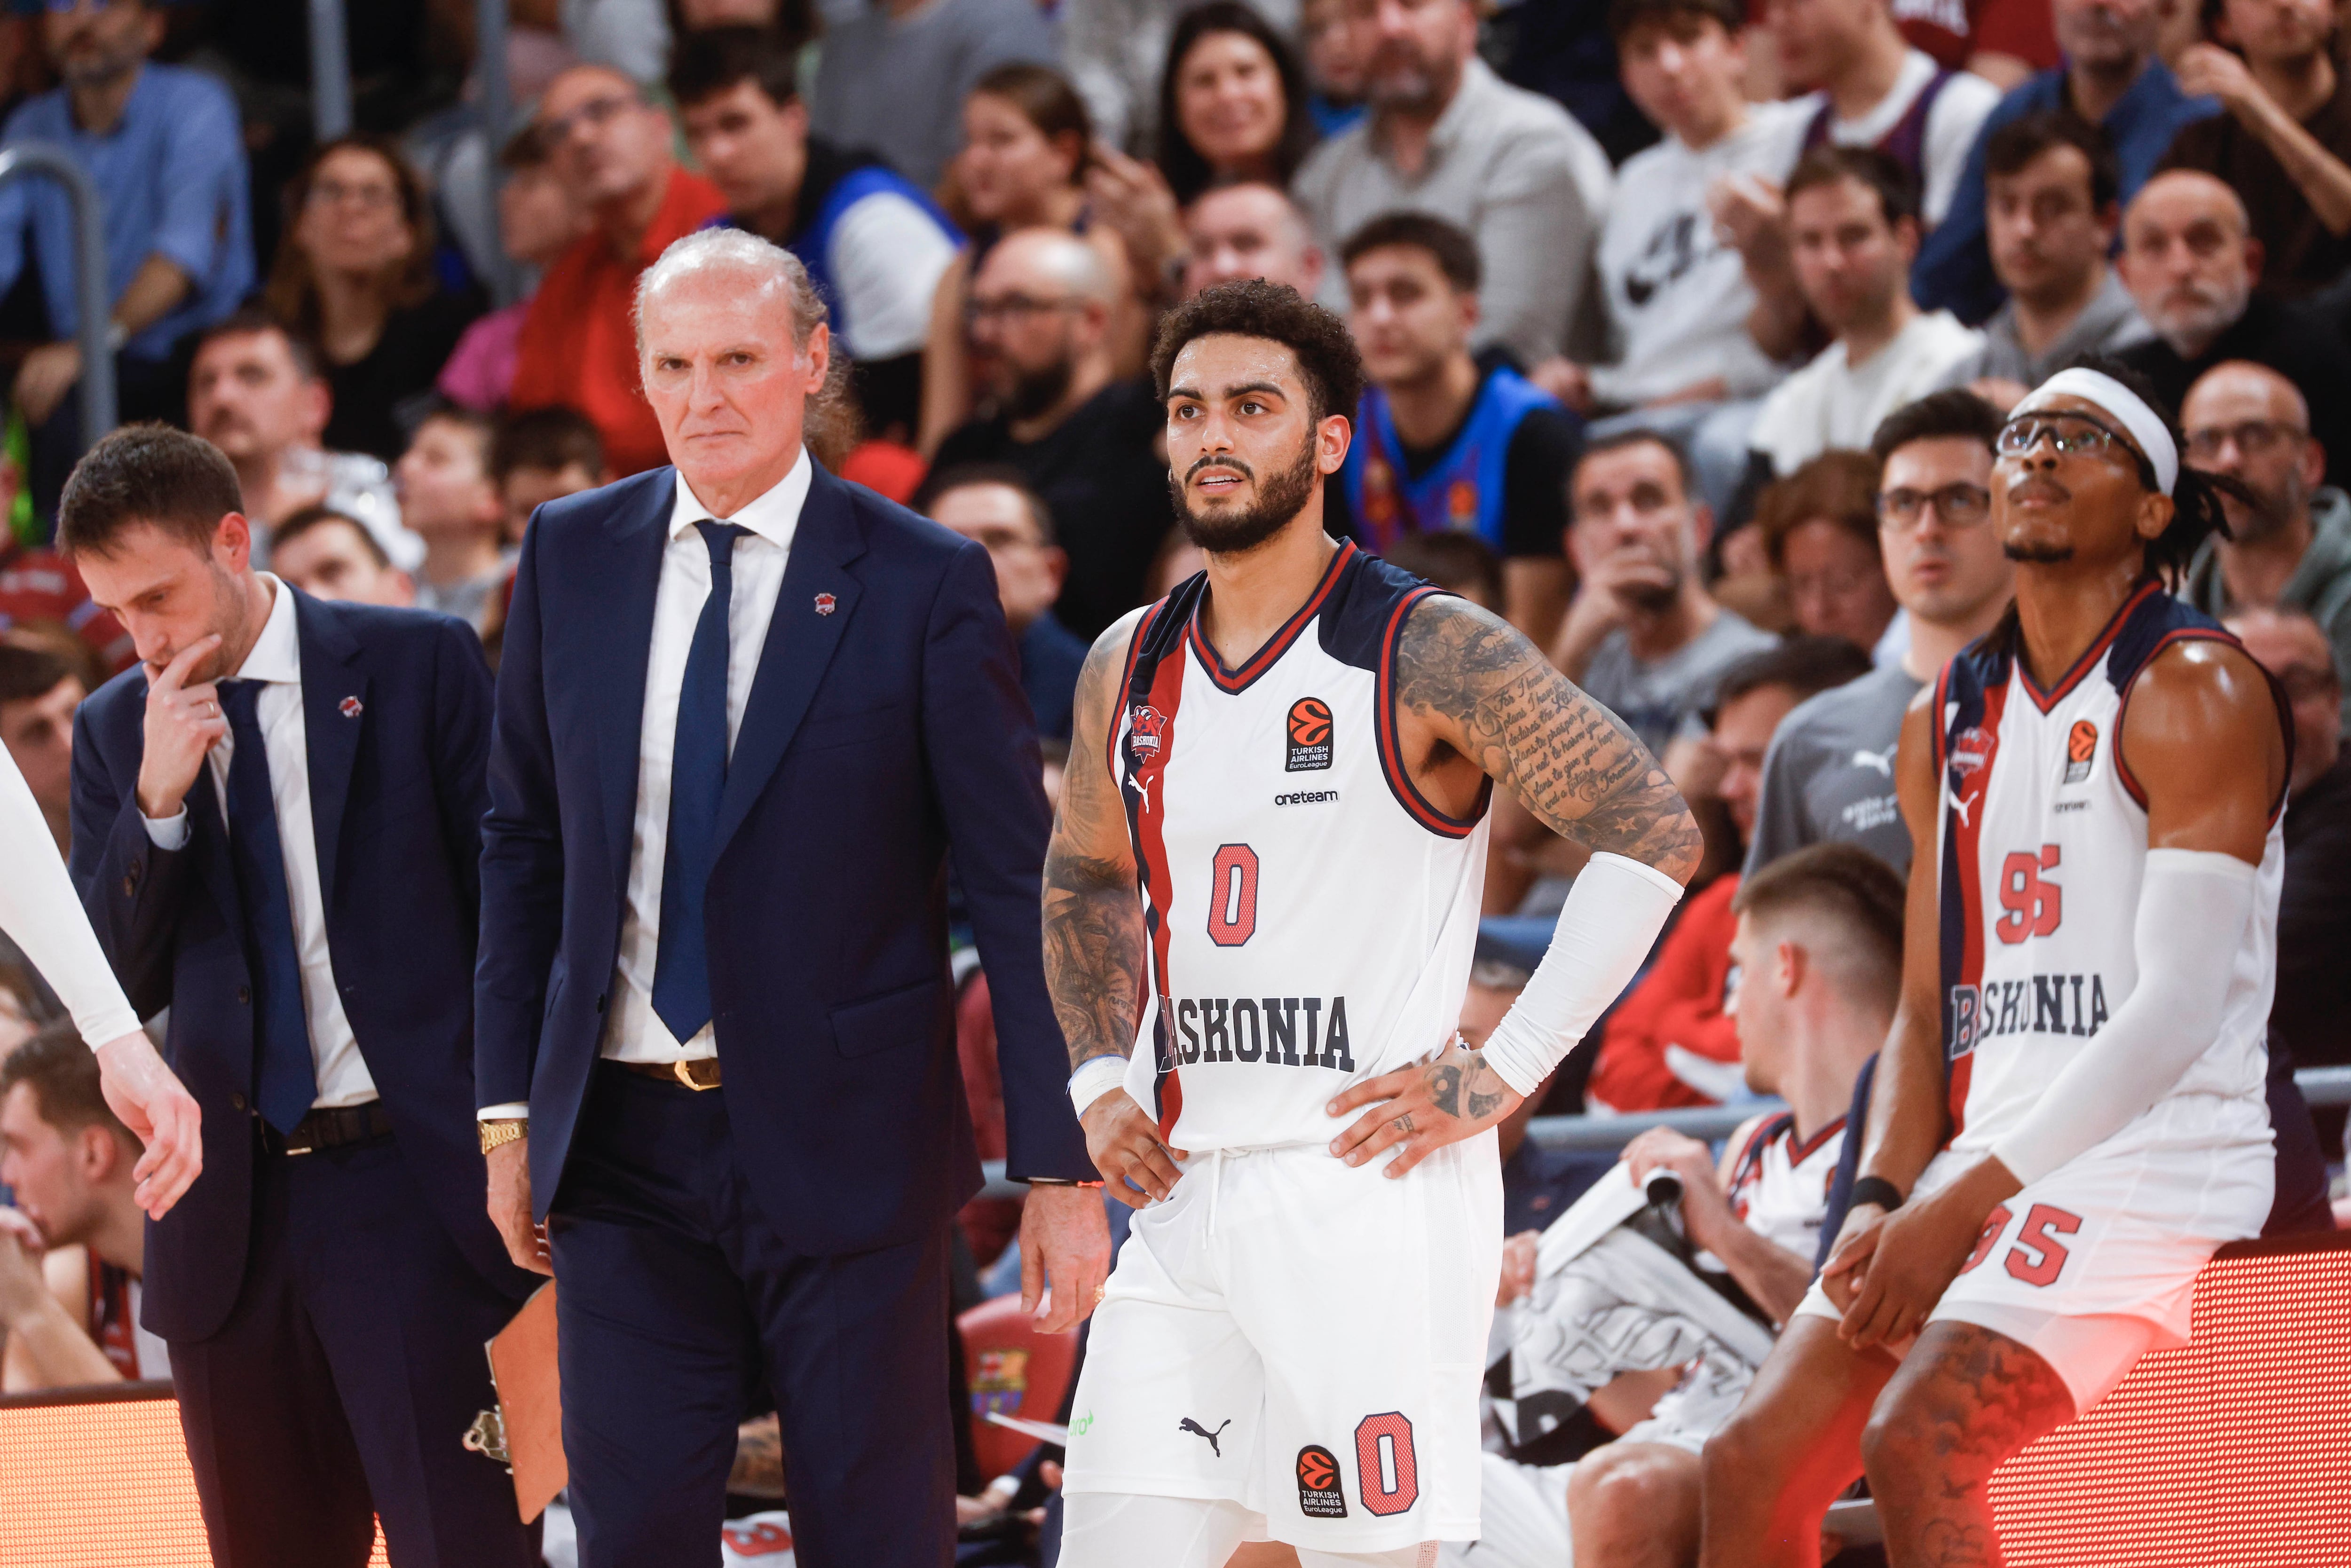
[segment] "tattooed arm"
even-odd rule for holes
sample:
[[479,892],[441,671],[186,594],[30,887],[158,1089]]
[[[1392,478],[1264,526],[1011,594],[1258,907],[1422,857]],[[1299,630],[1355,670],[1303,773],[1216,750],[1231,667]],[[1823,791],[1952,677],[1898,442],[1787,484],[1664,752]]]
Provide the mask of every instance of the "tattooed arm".
[[[1411,610],[1396,647],[1394,696],[1403,747],[1416,786],[1457,815],[1467,815],[1488,778],[1512,792],[1544,825],[1593,852],[1584,877],[1625,879],[1624,893],[1663,917],[1700,860],[1701,843],[1695,821],[1656,760],[1618,719],[1560,674],[1533,644],[1499,618],[1452,596],[1431,596]],[[1355,1166],[1397,1145],[1385,1174],[1400,1176],[1435,1149],[1480,1132],[1510,1113],[1523,1097],[1496,1067],[1504,1033],[1533,997],[1566,1003],[1562,1017],[1593,1015],[1611,1002],[1656,934],[1630,916],[1612,944],[1589,922],[1574,928],[1573,897],[1551,954],[1487,1049],[1469,1051],[1457,1039],[1432,1061],[1356,1084],[1331,1103],[1332,1115],[1372,1106],[1332,1142],[1332,1152]]]
[[[1147,974],[1145,933],[1125,805],[1114,782],[1106,749],[1121,697],[1117,689],[1142,612],[1116,622],[1097,640],[1081,674],[1076,695],[1071,747],[1044,871],[1043,930],[1045,974],[1074,1070],[1103,1058],[1124,1061],[1134,1042]],[[1121,1089],[1096,1098],[1081,1116],[1091,1155],[1113,1195],[1134,1207],[1168,1195],[1179,1171],[1148,1113]]]

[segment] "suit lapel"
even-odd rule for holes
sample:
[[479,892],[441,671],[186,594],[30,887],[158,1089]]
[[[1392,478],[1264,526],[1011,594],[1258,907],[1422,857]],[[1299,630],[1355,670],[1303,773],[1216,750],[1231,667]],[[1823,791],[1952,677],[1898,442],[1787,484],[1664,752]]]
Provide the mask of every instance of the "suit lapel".
[[360,647],[333,608],[298,591],[294,591],[310,803],[321,898],[333,908],[340,833],[357,752],[363,731],[367,678],[355,665]]
[[826,669],[855,611],[861,586],[847,566],[863,552],[863,539],[844,485],[817,465],[792,542],[745,715],[731,751],[713,850],[721,853],[769,779],[807,712]]
[[588,687],[610,694],[597,705],[597,772],[602,789],[601,807],[615,887],[625,890],[632,845],[647,666],[660,578],[674,498],[674,470],[664,467],[646,476],[641,492],[607,519],[617,556],[585,586],[589,611],[575,626],[566,660],[582,672]]

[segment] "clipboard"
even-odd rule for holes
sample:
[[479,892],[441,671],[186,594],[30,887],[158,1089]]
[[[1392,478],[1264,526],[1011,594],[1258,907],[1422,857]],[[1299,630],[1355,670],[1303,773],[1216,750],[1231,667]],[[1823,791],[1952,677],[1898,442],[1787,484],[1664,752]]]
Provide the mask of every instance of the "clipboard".
[[514,1481],[519,1517],[526,1524],[537,1519],[568,1481],[568,1465],[562,1446],[562,1411],[557,1334],[557,1287],[551,1280],[536,1291],[516,1315],[485,1347],[498,1407],[479,1416],[464,1439],[465,1448],[507,1464]]

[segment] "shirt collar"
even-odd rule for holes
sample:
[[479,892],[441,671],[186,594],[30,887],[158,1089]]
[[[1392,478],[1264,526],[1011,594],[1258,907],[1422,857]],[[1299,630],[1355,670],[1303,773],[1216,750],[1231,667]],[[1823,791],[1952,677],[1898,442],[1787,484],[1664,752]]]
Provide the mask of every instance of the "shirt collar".
[[1448,150],[1459,141],[1469,121],[1481,113],[1481,100],[1488,96],[1490,86],[1498,80],[1481,58],[1474,56],[1465,63],[1462,78],[1451,100],[1431,127],[1427,142],[1433,150]]
[[298,684],[300,680],[298,638],[293,591],[271,573],[263,572],[256,574],[271,588],[273,601],[263,629],[236,673],[236,679]]
[[[786,476],[725,520],[741,527],[778,548],[789,550],[812,481],[812,459],[802,446]],[[682,473],[674,470],[674,501],[669,533],[672,539],[683,535],[695,522],[717,517],[695,497]]]

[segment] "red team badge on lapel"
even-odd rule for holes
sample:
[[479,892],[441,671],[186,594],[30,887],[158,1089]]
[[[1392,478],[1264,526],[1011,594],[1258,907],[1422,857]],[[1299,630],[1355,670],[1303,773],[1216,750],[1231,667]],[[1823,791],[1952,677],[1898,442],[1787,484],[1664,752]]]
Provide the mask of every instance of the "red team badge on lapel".
[[828,616],[833,613],[837,606],[837,601],[834,595],[829,592],[822,592],[816,595],[814,601],[814,607],[816,613],[821,616]]
[[359,716],[364,709],[360,699],[354,695],[342,698],[339,706],[339,711],[344,717],[352,718]]

